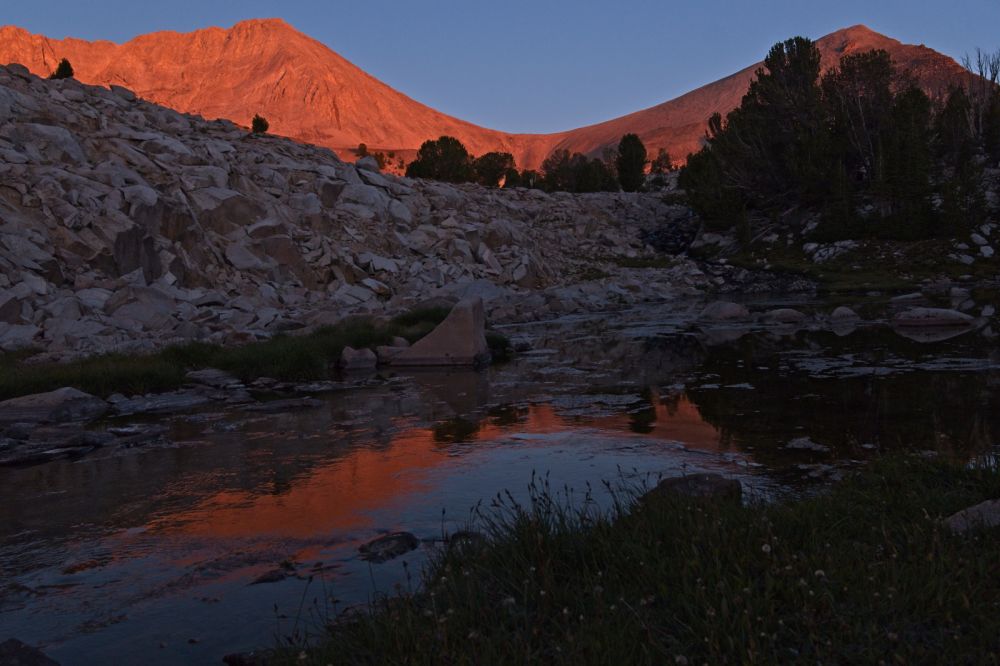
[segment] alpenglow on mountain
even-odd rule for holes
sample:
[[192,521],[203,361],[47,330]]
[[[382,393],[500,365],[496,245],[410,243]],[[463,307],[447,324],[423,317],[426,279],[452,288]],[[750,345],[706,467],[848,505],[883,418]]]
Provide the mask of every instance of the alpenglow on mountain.
[[[0,63],[20,62],[37,75],[48,76],[63,57],[72,61],[78,80],[91,84],[124,86],[146,99],[180,111],[247,124],[256,112],[267,116],[275,133],[341,151],[365,144],[372,149],[407,152],[417,149],[423,141],[445,135],[456,136],[476,155],[495,150],[512,152],[520,167],[535,168],[555,149],[599,155],[605,146],[616,145],[623,133],[636,132],[652,154],[664,147],[676,160],[699,149],[709,115],[727,112],[738,105],[760,63],[661,104],[597,124],[552,134],[514,134],[481,127],[431,108],[382,83],[323,44],[298,31],[280,19],[241,21],[228,30],[214,27],[188,33],[160,32],[139,36],[123,44],[67,38],[59,41],[12,26],[0,27]],[[912,73],[928,92],[939,93],[964,74],[959,63],[927,47],[904,44],[859,25],[831,33],[817,41],[826,69],[836,65],[842,55],[876,49],[886,49],[899,67]]]

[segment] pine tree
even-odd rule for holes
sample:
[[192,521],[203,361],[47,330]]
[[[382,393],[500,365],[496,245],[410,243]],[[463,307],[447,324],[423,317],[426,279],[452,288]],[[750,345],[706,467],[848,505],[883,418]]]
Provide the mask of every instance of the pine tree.
[[251,129],[252,133],[257,135],[266,134],[269,128],[269,122],[261,115],[257,114],[252,118]]
[[56,70],[48,77],[51,79],[66,79],[74,77],[74,70],[70,62],[65,57],[58,63]]
[[641,190],[645,183],[645,169],[647,162],[647,151],[641,139],[635,134],[629,133],[622,137],[619,144],[616,164],[618,175],[618,179],[622,189],[627,192],[633,192]]

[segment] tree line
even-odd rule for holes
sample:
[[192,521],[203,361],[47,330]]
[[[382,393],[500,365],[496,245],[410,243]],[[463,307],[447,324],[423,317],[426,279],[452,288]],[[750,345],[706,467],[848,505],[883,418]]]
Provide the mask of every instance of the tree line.
[[821,210],[820,234],[833,238],[879,237],[912,239],[954,235],[982,223],[986,214],[982,177],[984,167],[1000,161],[1000,52],[991,56],[978,51],[976,61],[966,60],[970,75],[967,85],[954,85],[947,93],[931,98],[910,74],[898,69],[883,49],[844,56],[836,68],[821,76],[820,52],[812,40],[797,37],[773,46],[739,106],[724,117],[717,113],[710,118],[704,149],[690,156],[679,178],[692,206],[710,227],[748,229],[753,222],[780,220],[789,210]]
[[519,170],[511,153],[495,151],[474,157],[458,139],[448,136],[426,141],[421,146],[416,159],[407,166],[406,175],[410,177],[425,178],[457,183],[470,182],[490,187],[523,187],[552,191],[581,192],[620,191],[634,192],[645,188],[647,164],[656,178],[672,169],[671,158],[662,148],[655,159],[649,160],[645,146],[637,134],[626,134],[621,139],[616,149],[605,150],[601,158],[588,156],[563,149],[556,150],[544,160],[540,170]]

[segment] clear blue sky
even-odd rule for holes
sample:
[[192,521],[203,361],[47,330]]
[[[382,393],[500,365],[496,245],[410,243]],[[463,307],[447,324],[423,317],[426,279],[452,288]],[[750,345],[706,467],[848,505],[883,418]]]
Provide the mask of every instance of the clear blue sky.
[[613,2],[605,0],[421,0],[285,0],[281,2],[216,0],[0,0],[0,24],[13,24],[47,36],[125,41],[139,34],[164,29],[188,31],[213,25],[227,27],[242,19],[277,16],[324,43],[371,74],[416,99],[448,113],[485,126],[510,131],[550,132],[597,122],[662,102],[762,59],[771,44],[796,34],[816,38],[858,22],[905,42],[922,43],[957,58],[978,46],[990,50],[1000,48],[1000,0],[827,0],[819,4],[802,0],[717,0],[711,3],[688,0],[648,0]]

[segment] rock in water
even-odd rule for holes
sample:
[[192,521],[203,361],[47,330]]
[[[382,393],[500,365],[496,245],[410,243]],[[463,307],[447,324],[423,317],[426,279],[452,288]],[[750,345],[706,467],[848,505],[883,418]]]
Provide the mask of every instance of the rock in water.
[[371,349],[356,349],[348,346],[343,348],[339,363],[339,367],[347,371],[375,369],[378,360],[376,355]]
[[789,308],[780,308],[768,311],[764,314],[764,318],[768,323],[783,324],[798,324],[804,322],[807,318],[805,314],[797,310]]
[[110,407],[104,400],[70,387],[65,387],[50,392],[23,396],[0,402],[0,423],[59,423],[94,420],[104,415]]
[[838,322],[848,322],[860,320],[860,316],[851,308],[844,306],[838,306],[831,314],[831,320]]
[[749,318],[750,314],[748,310],[744,305],[730,302],[718,301],[707,306],[701,313],[699,318],[704,320],[717,321],[745,320]]
[[728,479],[718,474],[710,473],[704,473],[668,478],[663,480],[652,490],[643,495],[640,501],[644,503],[670,497],[685,497],[706,500],[722,500],[740,502],[742,497],[742,488],[740,482],[735,479]]
[[377,563],[385,562],[416,549],[419,545],[419,540],[412,534],[408,532],[398,532],[383,536],[361,546],[359,550],[363,559]]
[[490,355],[485,336],[485,317],[482,297],[473,297],[461,300],[454,307],[446,319],[429,334],[391,358],[391,364],[398,366],[472,366],[488,363]]
[[43,652],[16,639],[10,639],[0,644],[0,663],[4,666],[59,666],[59,663],[46,656]]
[[973,317],[955,310],[938,308],[911,308],[897,315],[893,320],[893,325],[899,327],[962,327],[971,326],[974,321]]

